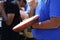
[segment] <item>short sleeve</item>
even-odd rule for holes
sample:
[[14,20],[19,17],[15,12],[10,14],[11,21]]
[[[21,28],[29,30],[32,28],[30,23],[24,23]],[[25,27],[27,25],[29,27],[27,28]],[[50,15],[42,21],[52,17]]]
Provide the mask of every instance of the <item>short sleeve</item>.
[[6,13],[15,13],[19,12],[19,8],[17,4],[9,3],[7,4],[6,2],[5,9]]
[[39,15],[40,14],[41,6],[41,0],[38,0],[38,4],[35,10],[35,15]]
[[58,0],[50,0],[50,17],[60,17],[60,0],[56,1]]
[[29,4],[27,4],[26,9],[27,13],[28,12],[30,11],[30,7]]

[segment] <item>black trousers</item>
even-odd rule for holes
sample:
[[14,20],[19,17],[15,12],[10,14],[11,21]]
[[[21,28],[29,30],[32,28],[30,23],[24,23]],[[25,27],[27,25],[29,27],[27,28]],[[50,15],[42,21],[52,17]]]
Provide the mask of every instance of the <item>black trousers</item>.
[[1,40],[2,36],[2,30],[0,26],[0,40]]

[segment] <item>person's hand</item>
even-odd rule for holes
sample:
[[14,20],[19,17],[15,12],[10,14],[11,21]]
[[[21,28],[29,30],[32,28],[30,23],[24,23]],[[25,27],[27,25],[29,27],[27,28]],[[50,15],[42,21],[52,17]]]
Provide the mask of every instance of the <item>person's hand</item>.
[[26,11],[20,10],[20,13],[22,20],[27,19],[29,17]]
[[31,9],[35,9],[38,3],[39,2],[37,2],[34,0],[33,0],[30,2],[29,3]]

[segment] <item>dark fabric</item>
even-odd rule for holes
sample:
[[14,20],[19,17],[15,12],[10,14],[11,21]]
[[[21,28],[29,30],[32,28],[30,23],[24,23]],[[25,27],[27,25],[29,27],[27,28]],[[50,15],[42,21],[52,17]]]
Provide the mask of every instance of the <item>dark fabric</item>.
[[34,38],[27,38],[24,40],[37,40]]
[[1,40],[2,34],[2,28],[0,26],[0,40]]
[[6,14],[10,14],[11,13],[15,14],[13,21],[14,22],[10,25],[11,27],[10,28],[14,27],[16,25],[21,21],[21,17],[20,17],[18,5],[11,3],[6,3],[5,1],[5,6],[4,6]]
[[19,33],[13,31],[12,28],[19,23],[20,23],[21,19],[20,17],[18,5],[11,3],[4,2],[6,3],[4,3],[5,5],[4,6],[6,14],[14,13],[15,15],[13,21],[14,22],[10,25],[8,27],[4,21],[2,23],[3,28],[2,26],[2,40],[21,40],[19,39],[20,37]]

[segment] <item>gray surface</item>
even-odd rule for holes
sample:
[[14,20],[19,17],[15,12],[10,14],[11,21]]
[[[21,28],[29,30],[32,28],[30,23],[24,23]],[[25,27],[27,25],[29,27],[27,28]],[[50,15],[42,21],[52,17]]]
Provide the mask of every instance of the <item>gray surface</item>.
[[0,3],[3,2],[7,1],[5,0],[0,0]]
[[2,27],[2,17],[0,17],[0,27]]

